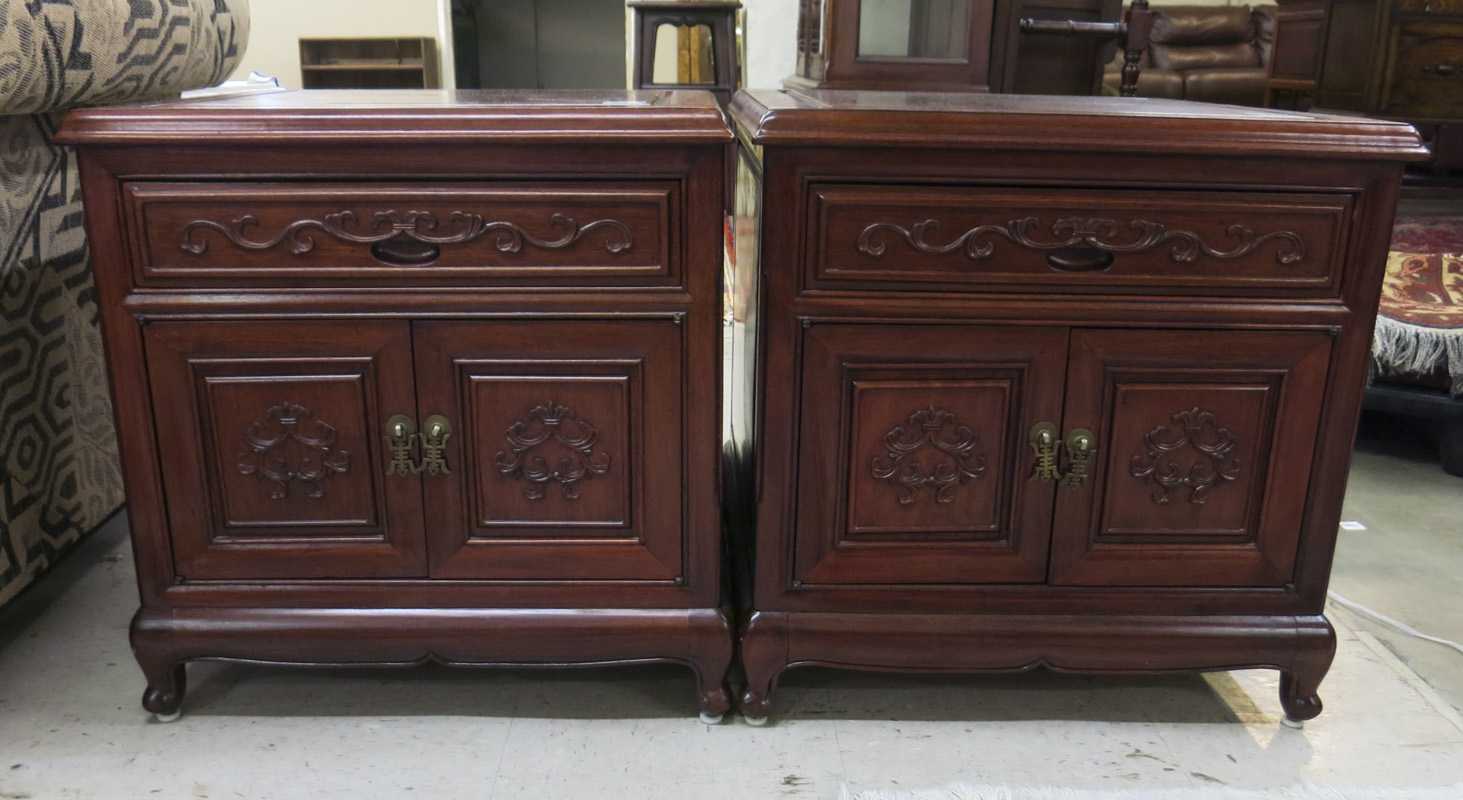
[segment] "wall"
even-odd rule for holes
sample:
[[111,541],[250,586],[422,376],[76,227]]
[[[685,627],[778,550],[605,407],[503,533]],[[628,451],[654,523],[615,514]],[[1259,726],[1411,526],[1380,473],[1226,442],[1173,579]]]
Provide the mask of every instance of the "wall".
[[798,11],[798,0],[742,0],[746,13],[746,60],[744,85],[749,88],[780,88],[783,79],[794,74],[796,66],[796,35]]
[[626,58],[623,10],[617,0],[479,0],[477,14],[481,84],[485,88],[528,88],[539,87],[559,89],[621,88],[627,85],[623,76]]
[[[278,77],[283,85],[293,89],[301,86],[298,39],[315,37],[428,36],[436,39],[440,57],[443,53],[444,38],[440,30],[439,0],[251,0],[251,36],[245,58],[231,78],[241,78],[255,70]],[[443,80],[447,81],[451,71],[450,49],[443,63]],[[450,34],[444,42],[450,44]]]

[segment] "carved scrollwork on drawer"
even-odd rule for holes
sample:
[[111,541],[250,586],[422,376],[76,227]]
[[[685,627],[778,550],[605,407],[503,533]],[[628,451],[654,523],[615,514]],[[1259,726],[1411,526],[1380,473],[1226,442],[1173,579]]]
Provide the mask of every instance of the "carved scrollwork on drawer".
[[[1135,478],[1153,484],[1152,501],[1163,506],[1170,502],[1170,490],[1187,487],[1189,491],[1188,502],[1203,505],[1214,487],[1237,479],[1241,468],[1234,454],[1237,442],[1232,430],[1217,425],[1215,413],[1195,407],[1172,415],[1170,424],[1158,426],[1144,436],[1143,451],[1132,458],[1129,473]],[[1184,466],[1174,457],[1187,448],[1191,448],[1200,455],[1190,465]]]
[[332,475],[347,473],[350,467],[350,454],[335,447],[337,432],[335,428],[317,417],[314,411],[298,404],[286,402],[271,407],[248,427],[244,434],[245,450],[238,456],[237,467],[240,473],[273,483],[270,496],[274,500],[287,500],[294,485],[298,483],[307,498],[318,499],[325,495],[327,481]]
[[1231,224],[1225,230],[1230,241],[1216,246],[1192,231],[1169,228],[1160,222],[1136,218],[1125,225],[1116,220],[1103,218],[1062,217],[1051,224],[1048,239],[1041,231],[1042,223],[1037,216],[1012,219],[1005,224],[988,224],[972,227],[948,242],[932,241],[941,228],[938,220],[928,218],[909,227],[887,222],[873,223],[864,228],[858,238],[857,248],[860,253],[876,258],[882,257],[888,249],[886,234],[895,234],[916,251],[931,255],[942,255],[961,250],[970,260],[982,260],[992,257],[997,239],[1004,239],[1032,250],[1049,251],[1086,247],[1109,253],[1139,253],[1167,246],[1172,262],[1183,264],[1196,262],[1201,255],[1222,260],[1243,258],[1269,242],[1276,242],[1275,259],[1278,264],[1294,264],[1305,257],[1306,250],[1304,240],[1295,231],[1283,230],[1260,234],[1244,224]]
[[291,253],[298,255],[308,254],[316,248],[315,233],[323,233],[342,241],[361,244],[378,244],[389,240],[410,241],[431,245],[465,244],[486,236],[493,236],[496,251],[507,254],[518,254],[526,244],[542,249],[555,250],[569,248],[589,234],[605,229],[604,249],[611,254],[624,253],[634,246],[630,227],[622,221],[610,218],[594,220],[581,225],[572,217],[557,213],[550,215],[549,225],[562,233],[555,238],[540,238],[514,222],[486,220],[481,214],[457,211],[451,213],[444,225],[433,212],[388,210],[375,213],[369,224],[362,228],[355,213],[347,210],[292,222],[273,235],[252,239],[251,234],[260,223],[255,215],[242,215],[225,224],[205,219],[193,220],[183,228],[180,246],[183,251],[195,255],[204,255],[209,249],[208,239],[197,234],[203,230],[215,231],[240,248],[257,251],[270,250],[288,241]]
[[[899,489],[898,501],[902,506],[914,503],[919,492],[929,490],[938,504],[954,502],[957,486],[982,477],[987,468],[986,457],[981,451],[978,435],[969,427],[961,424],[955,413],[932,406],[912,412],[906,422],[893,426],[884,436],[885,452],[872,458],[872,477],[896,485]],[[934,451],[936,463],[929,469],[916,454],[927,448]]]
[[[597,449],[598,431],[590,422],[576,415],[566,406],[550,401],[532,408],[525,418],[512,422],[505,435],[510,450],[497,452],[496,461],[500,475],[525,481],[524,494],[529,500],[541,500],[545,497],[547,483],[558,483],[565,500],[577,500],[581,493],[581,483],[595,476],[607,474],[612,463],[609,455]],[[569,451],[551,463],[548,457],[535,454],[535,450],[552,439]]]

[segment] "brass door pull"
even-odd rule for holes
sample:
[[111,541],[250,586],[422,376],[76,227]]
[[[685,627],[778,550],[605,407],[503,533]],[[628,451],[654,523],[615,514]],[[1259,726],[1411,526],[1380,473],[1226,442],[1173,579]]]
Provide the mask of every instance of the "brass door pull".
[[1031,429],[1028,440],[1034,454],[1034,469],[1031,479],[1056,481],[1062,477],[1058,467],[1058,451],[1060,444],[1058,429],[1056,425],[1050,422],[1037,422]]
[[[1063,441],[1059,436],[1059,430],[1055,424],[1043,421],[1033,425],[1028,436],[1028,442],[1034,454],[1034,468],[1031,479],[1053,481],[1069,488],[1079,488],[1089,479],[1096,452],[1096,437],[1089,429],[1073,429]],[[1067,472],[1062,472],[1060,465],[1060,452],[1064,447],[1067,453]]]
[[390,457],[385,470],[385,475],[413,476],[421,470],[414,462],[414,453],[417,430],[415,421],[404,415],[397,414],[391,417],[387,423],[387,440]]
[[1069,488],[1080,488],[1089,478],[1096,451],[1095,436],[1090,430],[1078,428],[1070,432],[1066,440],[1066,447],[1068,455],[1069,469],[1062,479],[1062,485]]
[[421,435],[423,458],[418,470],[430,476],[452,474],[446,459],[446,447],[451,434],[451,424],[445,416],[438,414],[426,418]]

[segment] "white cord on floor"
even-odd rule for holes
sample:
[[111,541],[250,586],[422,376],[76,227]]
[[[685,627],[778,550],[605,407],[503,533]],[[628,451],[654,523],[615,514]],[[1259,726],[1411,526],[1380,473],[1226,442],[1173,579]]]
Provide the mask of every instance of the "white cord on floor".
[[1334,602],[1362,616],[1397,630],[1411,637],[1448,647],[1463,654],[1463,644],[1450,640],[1426,634],[1402,622],[1349,599],[1331,590],[1327,596]]

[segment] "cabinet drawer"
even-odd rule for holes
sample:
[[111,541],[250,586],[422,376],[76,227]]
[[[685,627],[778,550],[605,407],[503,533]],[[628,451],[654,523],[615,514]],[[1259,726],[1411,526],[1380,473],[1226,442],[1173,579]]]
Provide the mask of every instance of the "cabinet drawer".
[[1428,21],[1402,22],[1397,30],[1388,71],[1389,78],[1384,110],[1411,116],[1430,118],[1452,118],[1463,114],[1463,23],[1448,23]]
[[1024,289],[1134,292],[1147,290],[1202,294],[1290,294],[1338,297],[1344,238],[1352,201],[1348,195],[1140,190],[1084,190],[933,186],[864,186],[823,184],[812,190],[807,285],[813,289],[946,290],[975,291]]
[[126,185],[125,199],[137,286],[222,285],[326,286],[377,282],[450,283],[556,286],[680,286],[681,280],[674,247],[681,195],[677,183],[669,181],[570,183],[180,183],[136,182]]

